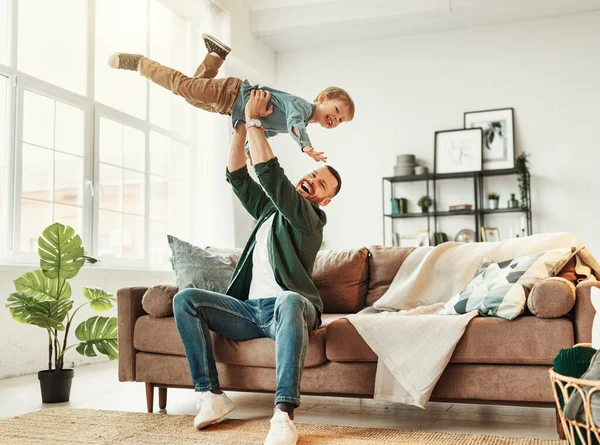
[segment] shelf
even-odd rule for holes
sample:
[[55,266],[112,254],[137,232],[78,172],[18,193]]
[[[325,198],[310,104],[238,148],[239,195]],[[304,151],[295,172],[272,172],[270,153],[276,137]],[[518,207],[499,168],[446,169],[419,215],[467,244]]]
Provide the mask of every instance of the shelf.
[[529,212],[527,208],[517,208],[513,209],[504,208],[500,209],[492,209],[468,210],[444,211],[421,213],[386,214],[383,216],[393,218],[408,218],[431,217],[460,216],[459,215],[492,214],[525,213]]
[[518,174],[518,170],[514,169],[487,170],[481,171],[454,173],[434,174],[401,176],[385,177],[382,179],[393,183],[404,182],[415,182],[429,180],[457,179],[460,178],[471,178],[479,176],[486,177]]
[[526,213],[530,210],[528,208],[524,208],[518,207],[520,208],[512,208],[490,209],[484,209],[480,210],[481,213],[486,214],[491,214],[512,213]]
[[432,213],[405,213],[401,214],[386,214],[383,216],[395,219],[398,218],[415,218],[432,216],[434,214]]

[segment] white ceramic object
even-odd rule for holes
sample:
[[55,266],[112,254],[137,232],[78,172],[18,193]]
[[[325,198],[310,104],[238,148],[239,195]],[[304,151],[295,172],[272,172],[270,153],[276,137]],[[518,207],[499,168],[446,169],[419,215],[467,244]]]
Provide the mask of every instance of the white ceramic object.
[[591,287],[591,301],[593,306],[596,311],[596,314],[594,318],[592,330],[592,347],[598,350],[600,347],[600,288],[596,287]]

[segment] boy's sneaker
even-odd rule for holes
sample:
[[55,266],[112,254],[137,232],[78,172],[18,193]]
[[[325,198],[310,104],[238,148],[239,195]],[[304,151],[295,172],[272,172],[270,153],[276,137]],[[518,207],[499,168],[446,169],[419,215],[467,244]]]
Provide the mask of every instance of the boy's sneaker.
[[199,399],[197,403],[198,413],[194,419],[194,427],[197,429],[201,429],[218,422],[227,414],[234,410],[235,406],[229,397],[223,393],[221,394],[215,394],[209,391],[199,393]]
[[116,53],[109,57],[108,65],[113,68],[118,69],[122,69],[134,71],[138,71],[138,65],[140,60],[143,56],[138,54],[120,53]]
[[231,48],[226,45],[214,37],[203,32],[202,36],[206,47],[209,53],[215,53],[224,60],[226,59],[227,55],[231,52]]
[[296,427],[294,423],[286,412],[276,409],[273,417],[270,421],[271,425],[269,432],[265,440],[264,445],[296,445],[298,439],[298,435]]

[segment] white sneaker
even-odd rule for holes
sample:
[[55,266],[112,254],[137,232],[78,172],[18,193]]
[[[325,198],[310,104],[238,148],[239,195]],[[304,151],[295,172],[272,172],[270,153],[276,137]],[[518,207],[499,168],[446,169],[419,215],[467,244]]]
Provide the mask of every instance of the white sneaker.
[[270,421],[271,425],[269,432],[265,440],[264,445],[296,445],[298,438],[298,433],[294,423],[286,412],[276,409],[274,415]]
[[224,393],[220,394],[215,394],[209,391],[199,393],[199,401],[197,403],[198,413],[194,419],[194,427],[198,429],[202,429],[212,424],[219,422],[222,418],[235,409],[235,405]]

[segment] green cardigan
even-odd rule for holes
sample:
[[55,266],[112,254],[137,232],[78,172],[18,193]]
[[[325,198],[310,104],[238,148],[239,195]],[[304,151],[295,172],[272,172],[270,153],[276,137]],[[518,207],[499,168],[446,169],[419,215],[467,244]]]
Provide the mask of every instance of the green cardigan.
[[233,172],[227,171],[227,181],[232,185],[234,192],[245,208],[257,221],[256,225],[245,246],[226,293],[243,301],[248,299],[253,267],[252,257],[256,241],[256,233],[263,222],[275,212],[275,215],[268,240],[269,260],[274,272],[275,280],[285,290],[293,291],[307,298],[321,314],[323,310],[323,304],[312,278],[312,272],[316,257],[322,243],[323,229],[326,223],[326,215],[318,206],[302,196],[285,175],[276,157],[266,162],[256,164],[255,169],[260,185],[252,179],[246,166]]

